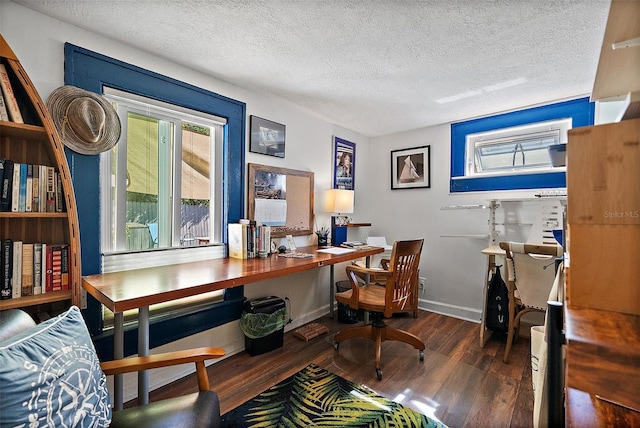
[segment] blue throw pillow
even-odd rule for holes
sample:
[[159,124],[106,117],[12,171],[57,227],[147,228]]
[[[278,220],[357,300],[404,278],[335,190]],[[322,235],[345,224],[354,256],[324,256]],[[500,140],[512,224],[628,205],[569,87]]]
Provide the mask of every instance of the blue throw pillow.
[[78,307],[71,307],[68,311],[0,343],[0,427],[99,427],[108,426],[111,420],[110,398],[106,382],[106,377],[102,371],[91,339]]

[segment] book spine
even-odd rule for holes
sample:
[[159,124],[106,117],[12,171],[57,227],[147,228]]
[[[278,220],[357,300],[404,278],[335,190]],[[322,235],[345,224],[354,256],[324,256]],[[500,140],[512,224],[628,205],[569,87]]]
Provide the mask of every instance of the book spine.
[[47,167],[47,179],[46,184],[47,182],[46,199],[46,212],[55,212],[55,171],[54,167]]
[[5,212],[10,212],[12,208],[11,206],[12,196],[12,191],[14,168],[14,162],[8,159],[2,159],[4,166],[4,176],[3,180],[1,184],[0,203],[0,211]]
[[45,292],[48,293],[53,292],[53,254],[54,246],[49,245],[46,247],[45,266]]
[[34,247],[33,254],[33,294],[35,295],[42,294],[41,280],[42,272],[42,243],[34,243],[33,246]]
[[7,110],[3,95],[2,96],[2,92],[0,89],[0,120],[5,121],[9,121],[8,111]]
[[22,241],[14,241],[13,250],[13,267],[12,290],[12,294],[13,298],[20,298],[22,290],[21,288],[22,284],[22,255],[23,245]]
[[20,164],[20,169],[19,192],[19,199],[18,212],[26,212],[26,200],[27,178],[27,170],[28,164]]
[[234,258],[243,259],[247,259],[247,225],[245,224],[233,223],[228,225],[228,247],[229,257]]
[[256,227],[255,222],[251,222],[248,226],[247,231],[247,258],[255,258],[257,253],[255,245],[255,231]]
[[61,249],[61,290],[65,291],[69,290],[70,286],[70,282],[69,259],[69,249],[68,245],[64,245]]
[[33,165],[33,170],[32,193],[32,212],[40,212],[40,194],[39,185],[40,165]]
[[20,193],[19,189],[20,179],[20,173],[21,167],[19,163],[14,163],[14,171],[13,175],[11,193],[12,193],[11,204],[11,212],[19,212],[19,197]]
[[43,165],[39,165],[40,173],[39,189],[40,195],[39,194],[40,204],[40,212],[46,212],[47,208],[46,206],[47,194],[47,167]]
[[0,158],[0,205],[1,203],[2,194],[3,184],[4,186],[5,171],[6,159],[2,158]]
[[62,183],[60,173],[56,171],[55,176],[55,200],[56,212],[64,212],[65,208],[64,207],[64,198],[62,188]]
[[29,296],[33,295],[33,243],[23,243],[22,273],[22,296]]
[[2,261],[0,267],[2,282],[0,288],[0,299],[4,300],[12,298],[12,290],[11,285],[13,266],[13,242],[9,239],[5,239],[1,241],[1,253]]
[[9,116],[11,120],[17,123],[24,123],[15,94],[12,87],[10,82],[8,73],[6,68],[4,64],[0,64],[0,86],[4,95],[4,99]]
[[270,252],[271,252],[271,226],[265,226],[265,245],[266,243],[265,251]]
[[52,257],[52,292],[62,291],[61,284],[61,246],[55,246],[53,250]]
[[47,248],[47,244],[43,243],[42,248],[40,262],[41,269],[40,284],[41,293],[46,293],[46,260]]
[[25,212],[32,212],[33,194],[33,165],[29,164],[27,165],[26,180],[26,186],[25,193],[26,191],[25,200]]

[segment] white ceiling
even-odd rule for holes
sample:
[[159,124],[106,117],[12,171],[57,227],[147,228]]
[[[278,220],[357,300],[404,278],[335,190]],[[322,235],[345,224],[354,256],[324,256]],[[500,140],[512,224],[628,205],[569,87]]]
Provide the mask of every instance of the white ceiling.
[[609,8],[610,0],[272,0],[49,0],[15,0],[20,4],[64,21],[257,92],[285,99],[333,123],[368,136],[378,136],[505,111],[546,102],[591,94]]

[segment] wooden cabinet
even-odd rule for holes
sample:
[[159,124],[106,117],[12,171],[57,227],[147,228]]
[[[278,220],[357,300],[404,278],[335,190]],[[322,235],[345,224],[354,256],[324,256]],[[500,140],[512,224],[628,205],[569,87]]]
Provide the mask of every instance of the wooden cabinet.
[[618,123],[573,129],[569,134],[567,166],[568,204],[567,210],[569,266],[566,275],[566,346],[567,426],[638,426],[640,419],[640,352],[640,118]]
[[0,157],[18,163],[54,167],[59,174],[65,209],[63,212],[0,212],[0,238],[27,243],[44,243],[48,245],[66,244],[69,249],[68,267],[69,271],[69,291],[50,292],[29,296],[0,300],[0,310],[20,307],[33,314],[44,312],[63,310],[71,304],[80,305],[81,277],[80,242],[76,203],[69,170],[61,141],[44,103],[15,55],[0,34],[0,60],[5,67],[23,117],[24,123],[0,120]]
[[617,123],[573,129],[569,132],[567,177],[568,191],[568,203],[567,220],[569,232],[568,249],[570,256],[571,273],[567,296],[570,305],[640,315],[640,118]]

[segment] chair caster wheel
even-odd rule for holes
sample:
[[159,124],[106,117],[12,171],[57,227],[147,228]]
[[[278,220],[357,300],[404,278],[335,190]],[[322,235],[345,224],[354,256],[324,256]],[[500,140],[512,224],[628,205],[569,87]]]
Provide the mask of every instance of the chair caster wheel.
[[424,350],[420,350],[419,353],[419,358],[420,362],[423,362],[424,360]]
[[340,350],[339,349],[340,342],[335,341],[333,346],[336,351]]
[[382,370],[380,369],[376,369],[376,372],[378,380],[382,380]]

